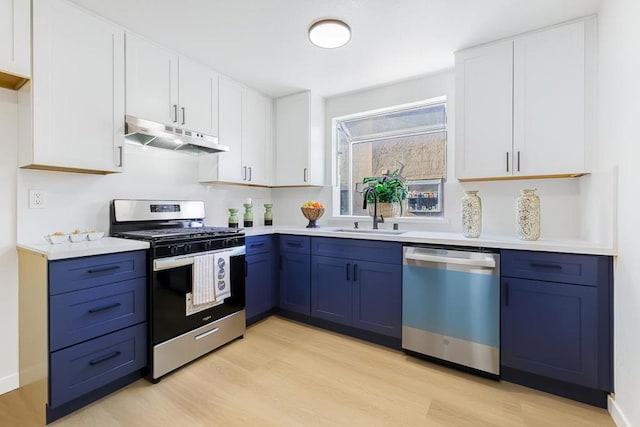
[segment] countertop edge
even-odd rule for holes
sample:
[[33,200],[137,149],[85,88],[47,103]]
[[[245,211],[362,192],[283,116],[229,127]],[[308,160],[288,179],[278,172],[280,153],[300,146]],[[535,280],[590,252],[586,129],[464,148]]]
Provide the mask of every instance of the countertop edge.
[[325,237],[388,241],[404,243],[445,245],[484,248],[524,250],[546,252],[557,252],[594,255],[617,256],[617,248],[598,246],[592,242],[577,240],[562,240],[542,239],[535,241],[525,241],[510,237],[486,235],[479,238],[466,238],[457,233],[418,231],[407,231],[402,234],[372,234],[360,232],[338,232],[342,227],[329,226],[312,229],[293,226],[275,226],[273,227],[260,227],[244,229],[246,237],[274,234],[292,234]]
[[99,240],[74,243],[71,242],[53,245],[54,244],[35,244],[17,243],[17,249],[27,251],[45,256],[49,260],[58,260],[114,253],[149,249],[150,246],[148,242],[110,237],[105,237]]

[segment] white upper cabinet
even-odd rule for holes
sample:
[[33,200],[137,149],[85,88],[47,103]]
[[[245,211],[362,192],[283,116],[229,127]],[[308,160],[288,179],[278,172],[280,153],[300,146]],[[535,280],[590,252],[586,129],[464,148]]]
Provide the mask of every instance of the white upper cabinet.
[[458,179],[469,178],[510,176],[512,171],[507,169],[507,162],[512,150],[512,78],[513,44],[511,40],[464,51],[457,54],[455,66],[456,74],[456,132],[455,136],[456,166],[456,175]]
[[15,89],[31,76],[31,0],[0,0],[0,87]]
[[230,151],[199,157],[199,176],[201,182],[218,182],[260,186],[270,186],[271,178],[272,124],[272,100],[224,76],[219,77],[219,143],[229,147]]
[[174,53],[144,40],[127,32],[126,42],[126,113],[132,116],[145,119],[164,124],[177,124],[178,120],[178,56]]
[[218,74],[211,70],[197,63],[127,32],[126,39],[126,111],[128,115],[153,121],[164,124],[182,127],[214,136],[218,136]]
[[19,91],[20,133],[19,166],[32,168],[97,173],[119,172],[123,170],[124,112],[124,32],[119,28],[63,0],[33,0],[33,86],[29,83]]
[[461,180],[496,179],[532,177],[576,176],[589,172],[593,132],[593,104],[594,36],[595,18],[590,18],[523,35],[512,39],[461,51],[456,54],[456,177]]
[[[307,91],[279,98],[275,100],[276,130],[276,153],[274,177],[276,186],[308,186],[323,185],[324,173],[324,158],[322,132],[322,111],[317,111],[317,116],[312,116],[312,100],[311,93]],[[319,136],[315,135],[312,117],[318,117],[319,126],[316,126]],[[314,103],[314,107],[319,108]]]

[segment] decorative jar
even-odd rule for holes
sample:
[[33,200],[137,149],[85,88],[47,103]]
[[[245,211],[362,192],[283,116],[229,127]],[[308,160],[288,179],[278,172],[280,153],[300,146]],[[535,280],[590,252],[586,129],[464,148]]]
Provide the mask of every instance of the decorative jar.
[[273,224],[273,216],[272,209],[273,205],[271,204],[264,204],[265,211],[264,216],[264,225],[267,226],[272,226]]
[[238,228],[239,224],[239,220],[237,214],[239,209],[235,208],[228,208],[229,212],[228,225],[229,228]]
[[252,213],[253,204],[249,203],[244,203],[243,205],[245,209],[245,212],[243,217],[244,227],[246,228],[253,227],[253,211]]
[[482,209],[480,197],[476,194],[479,192],[476,190],[472,191],[465,191],[465,195],[461,199],[462,204],[461,208],[462,216],[462,227],[464,237],[476,238],[480,236],[482,224]]
[[540,199],[535,193],[536,189],[523,189],[520,194],[516,199],[516,214],[517,234],[520,239],[530,241],[537,240],[540,236]]

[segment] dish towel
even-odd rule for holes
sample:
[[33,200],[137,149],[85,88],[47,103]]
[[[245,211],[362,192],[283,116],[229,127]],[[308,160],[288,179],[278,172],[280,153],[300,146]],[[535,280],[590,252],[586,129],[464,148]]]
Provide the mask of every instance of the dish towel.
[[214,262],[215,268],[215,298],[217,302],[221,302],[226,298],[231,296],[231,291],[230,282],[231,278],[230,265],[230,258],[229,254],[233,251],[224,251],[216,253]]
[[193,304],[196,305],[206,304],[216,300],[216,296],[214,288],[214,254],[208,254],[206,255],[194,256],[192,280],[192,290]]

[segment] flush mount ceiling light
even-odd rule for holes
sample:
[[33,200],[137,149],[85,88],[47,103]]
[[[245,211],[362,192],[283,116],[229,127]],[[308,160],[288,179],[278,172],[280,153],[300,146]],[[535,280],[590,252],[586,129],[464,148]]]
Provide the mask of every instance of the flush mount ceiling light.
[[308,31],[310,41],[315,45],[322,48],[337,48],[343,46],[348,43],[351,37],[351,28],[344,22],[337,19],[321,19],[311,24]]

